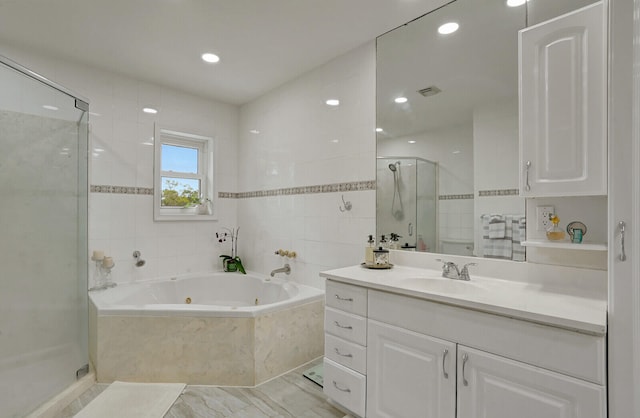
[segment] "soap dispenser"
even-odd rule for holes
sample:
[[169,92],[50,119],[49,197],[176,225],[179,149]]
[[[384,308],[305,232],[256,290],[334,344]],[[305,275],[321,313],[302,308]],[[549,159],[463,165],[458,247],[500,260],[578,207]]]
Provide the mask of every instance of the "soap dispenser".
[[380,238],[379,244],[382,249],[387,249],[389,248],[389,244],[387,240],[385,235],[381,235],[381,240]]
[[372,235],[368,235],[368,245],[365,249],[365,264],[368,265],[373,265],[374,263],[374,254],[375,240]]

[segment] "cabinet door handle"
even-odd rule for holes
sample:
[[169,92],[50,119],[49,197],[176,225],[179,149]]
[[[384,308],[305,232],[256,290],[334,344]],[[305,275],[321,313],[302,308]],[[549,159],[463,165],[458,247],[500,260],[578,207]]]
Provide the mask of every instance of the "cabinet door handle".
[[625,229],[626,225],[624,221],[620,221],[618,225],[619,225],[621,240],[620,238],[621,246],[621,253],[619,257],[620,262],[621,261],[626,261],[625,244]]
[[344,329],[349,329],[349,330],[353,329],[353,327],[349,325],[345,326],[340,324],[338,321],[334,321],[334,324],[338,327]]
[[354,356],[351,354],[345,354],[341,353],[337,347],[333,349],[335,350],[335,351],[339,356],[351,358]]
[[443,374],[445,379],[448,379],[448,374],[446,371],[445,364],[446,358],[448,355],[449,351],[448,349],[444,349],[443,356],[442,364]]
[[462,363],[462,376],[463,384],[464,386],[468,386],[468,382],[466,379],[465,374],[465,370],[466,364],[468,360],[468,355],[465,353],[462,357],[463,362]]
[[530,191],[531,189],[531,188],[529,180],[529,173],[531,165],[531,161],[527,161],[526,164],[526,169],[525,174],[526,172],[525,189],[526,191]]
[[344,301],[353,302],[353,298],[343,298],[338,295],[339,294],[335,294],[336,299],[340,301]]
[[337,390],[348,393],[351,393],[351,390],[348,388],[342,388],[338,385],[336,381],[334,379],[333,384],[333,385]]

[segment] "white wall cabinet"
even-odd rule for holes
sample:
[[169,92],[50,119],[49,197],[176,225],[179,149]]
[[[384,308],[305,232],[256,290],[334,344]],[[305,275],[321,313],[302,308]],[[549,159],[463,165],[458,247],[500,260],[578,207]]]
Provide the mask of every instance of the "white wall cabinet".
[[[604,336],[585,334],[475,311],[329,280],[327,284],[327,297],[325,361],[325,394],[358,417],[375,418],[507,418],[606,418],[606,387],[604,383]],[[343,328],[336,328],[336,321],[342,326],[352,327],[353,336],[343,335]],[[353,316],[335,317],[338,306]],[[366,342],[361,341],[363,320],[366,325]]]
[[375,321],[368,320],[368,338],[367,418],[455,418],[456,398],[456,344]]
[[606,100],[607,95],[606,18],[605,8],[602,1],[576,11],[520,31],[519,35],[520,165],[521,171],[520,191],[525,197],[555,196],[605,195],[607,191],[607,123]]

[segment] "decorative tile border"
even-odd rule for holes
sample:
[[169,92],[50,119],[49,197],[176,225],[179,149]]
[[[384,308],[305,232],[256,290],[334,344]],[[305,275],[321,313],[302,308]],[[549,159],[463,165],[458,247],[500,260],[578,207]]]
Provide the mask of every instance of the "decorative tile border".
[[330,184],[275,189],[259,191],[243,192],[236,193],[230,192],[218,192],[218,198],[233,198],[238,199],[287,195],[311,194],[354,191],[376,190],[376,180],[367,180],[369,181],[350,182]]
[[485,197],[506,196],[518,196],[519,194],[519,189],[498,189],[496,190],[480,190],[478,193],[479,197]]
[[153,188],[134,187],[124,186],[100,185],[90,185],[90,192],[95,193],[102,193],[125,194],[149,195],[153,195]]
[[454,194],[450,195],[439,195],[439,200],[455,200],[470,199],[474,199],[474,195],[472,194]]

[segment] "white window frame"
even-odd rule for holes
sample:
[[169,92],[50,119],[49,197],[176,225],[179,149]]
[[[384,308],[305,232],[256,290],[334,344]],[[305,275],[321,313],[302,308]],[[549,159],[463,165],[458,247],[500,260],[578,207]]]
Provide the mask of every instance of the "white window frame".
[[[211,137],[179,131],[155,125],[154,146],[154,221],[192,221],[217,220],[214,170],[215,140]],[[162,177],[168,177],[200,180],[200,188],[203,198],[207,199],[211,210],[211,214],[199,214],[195,208],[161,207],[162,191]],[[185,173],[161,170],[162,148],[164,144],[175,146],[194,148],[198,150],[198,174]]]

